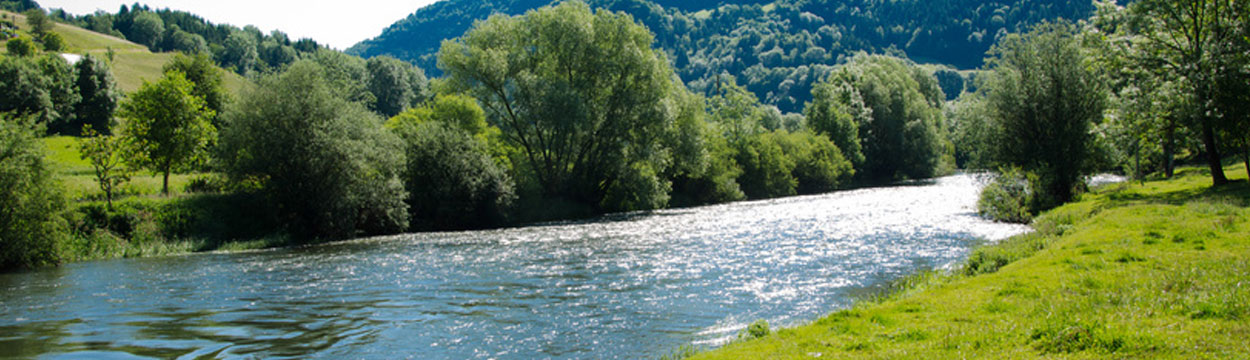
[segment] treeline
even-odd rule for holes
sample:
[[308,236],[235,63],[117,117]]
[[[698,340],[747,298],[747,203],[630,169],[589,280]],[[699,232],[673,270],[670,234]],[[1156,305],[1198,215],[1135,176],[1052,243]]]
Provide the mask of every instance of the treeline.
[[[987,49],[1003,36],[1042,21],[1061,19],[1077,20],[1087,17],[1094,10],[1090,2],[1077,0],[1052,2],[962,0],[916,1],[819,1],[804,0],[693,2],[632,0],[592,0],[590,6],[628,13],[651,30],[680,77],[696,92],[714,96],[717,79],[729,73],[764,102],[786,113],[800,113],[811,98],[812,87],[857,52],[884,53],[967,69],[978,68]],[[416,64],[431,74],[438,74],[436,60],[441,41],[458,36],[476,21],[494,13],[519,14],[550,2],[541,0],[483,1],[450,1],[435,2],[387,28],[379,37],[359,43],[347,52],[367,57],[387,54]],[[951,81],[945,90],[952,99],[963,90],[964,80],[948,70],[945,78]]]
[[999,219],[1026,222],[1038,212],[1070,201],[1084,189],[1082,177],[1100,169],[1119,169],[1137,179],[1152,175],[1171,177],[1177,162],[1205,162],[1216,187],[1228,183],[1222,163],[1230,153],[1250,165],[1250,67],[1250,3],[1232,0],[1201,0],[1197,1],[1139,0],[1126,7],[1111,1],[1098,1],[1095,16],[1078,24],[1064,22],[1037,26],[1027,33],[1006,35],[992,50],[983,91],[963,96],[950,107],[958,163],[971,168],[999,168],[1001,175],[984,191],[980,205],[982,213]]
[[[145,46],[154,52],[181,52],[189,54],[206,54],[220,66],[243,75],[253,72],[266,72],[278,70],[303,57],[310,56],[325,47],[310,38],[293,39],[277,29],[267,34],[251,24],[242,28],[227,24],[214,24],[196,15],[186,12],[167,9],[153,9],[146,5],[136,3],[130,6],[122,5],[116,13],[102,11],[76,16],[57,8],[47,12],[51,18],[96,32],[116,36]],[[35,11],[43,12],[33,1]]]

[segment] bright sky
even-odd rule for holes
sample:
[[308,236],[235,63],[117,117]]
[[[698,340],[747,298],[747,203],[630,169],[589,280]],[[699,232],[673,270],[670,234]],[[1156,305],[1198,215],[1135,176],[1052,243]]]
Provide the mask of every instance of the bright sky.
[[[140,3],[155,9],[167,8],[190,12],[216,24],[226,23],[241,27],[248,25],[255,25],[266,33],[276,29],[285,32],[293,40],[307,37],[334,48],[342,50],[363,40],[377,36],[388,26],[436,0],[305,0],[301,1],[291,0],[141,0]],[[36,0],[45,9],[60,8],[72,14],[81,15],[101,10],[115,14],[122,4],[131,5],[137,0]]]

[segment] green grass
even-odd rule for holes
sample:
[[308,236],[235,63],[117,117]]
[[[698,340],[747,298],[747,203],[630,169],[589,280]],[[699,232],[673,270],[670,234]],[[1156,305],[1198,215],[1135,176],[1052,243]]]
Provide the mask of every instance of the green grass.
[[[75,200],[96,200],[103,199],[103,193],[99,188],[95,178],[93,169],[88,161],[81,159],[79,151],[78,138],[67,136],[51,136],[42,139],[48,151],[48,157],[66,191],[66,197]],[[140,196],[155,197],[160,194],[163,179],[161,175],[141,170],[132,172],[131,180],[120,187],[119,196]],[[193,174],[170,174],[170,193],[175,196],[185,194],[184,189],[189,182],[198,177],[208,175],[203,173]]]
[[[144,46],[110,35],[98,33],[71,25],[56,23],[53,31],[61,35],[66,42],[66,49],[62,52],[80,54],[90,54],[97,57],[106,58],[108,49],[112,49],[115,53],[112,70],[119,89],[126,93],[133,92],[141,86],[144,80],[156,81],[163,75],[162,68],[174,55],[174,53],[152,53]],[[238,94],[251,85],[249,81],[235,73],[223,70],[223,85],[231,94]],[[22,15],[4,11],[0,12],[14,18],[20,30],[27,31],[29,26]],[[0,52],[5,51],[3,46],[4,42],[0,40]]]
[[780,330],[759,340],[733,343],[714,351],[692,355],[697,359],[873,358],[928,359],[965,358],[1060,358],[1069,359],[1176,358],[1250,359],[1250,353],[1250,269],[1250,189],[1243,166],[1226,167],[1226,174],[1239,180],[1231,185],[1212,189],[1207,171],[1188,167],[1171,180],[1113,185],[1082,196],[1081,200],[1044,213],[1033,223],[1037,231],[978,249],[962,272],[915,277],[889,296],[863,302],[803,326]]

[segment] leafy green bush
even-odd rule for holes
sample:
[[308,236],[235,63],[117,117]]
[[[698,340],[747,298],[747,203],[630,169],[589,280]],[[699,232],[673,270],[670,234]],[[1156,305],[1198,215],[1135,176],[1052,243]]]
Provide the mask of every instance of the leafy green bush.
[[1033,199],[1033,194],[1031,177],[1016,168],[1005,168],[995,175],[992,181],[983,188],[977,203],[977,209],[979,214],[988,218],[999,221],[1018,223],[1028,223],[1034,215],[1030,212],[1030,205]]
[[1002,267],[1013,262],[1030,256],[1046,247],[1053,238],[1034,232],[1019,235],[1003,240],[996,244],[976,248],[966,262],[963,269],[964,274],[970,276],[996,272]]
[[60,187],[46,163],[44,153],[36,134],[43,132],[42,127],[34,125],[27,119],[11,119],[5,115],[0,117],[0,205],[0,250],[0,269],[33,267],[58,263],[61,259],[60,247],[66,236],[64,223],[59,216],[65,204]]
[[750,324],[741,332],[737,335],[739,340],[748,340],[762,338],[770,334],[770,330],[768,322],[763,319],[758,319]]
[[505,169],[493,160],[488,152],[486,144],[468,133],[443,122],[431,121],[413,125],[403,125],[393,128],[405,142],[404,146],[407,159],[406,170],[403,176],[405,185],[409,192],[407,200],[411,217],[410,227],[414,229],[453,229],[476,228],[502,224],[508,207],[515,197],[512,183]]

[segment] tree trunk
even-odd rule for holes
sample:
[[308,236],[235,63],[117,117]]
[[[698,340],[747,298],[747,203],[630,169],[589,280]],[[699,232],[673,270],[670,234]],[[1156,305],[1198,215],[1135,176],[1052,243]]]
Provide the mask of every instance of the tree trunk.
[[1207,151],[1207,161],[1212,175],[1213,186],[1220,186],[1228,183],[1222,168],[1218,145],[1216,141],[1214,128],[1209,117],[1204,116],[1202,120],[1203,139],[1204,145]]
[[169,195],[168,186],[170,172],[169,170],[165,170],[163,174],[163,180],[162,195],[167,196]]
[[1249,134],[1243,142],[1242,149],[1243,161],[1248,177],[1247,181],[1250,181],[1250,136]]
[[1165,131],[1165,137],[1163,146],[1164,154],[1164,177],[1170,179],[1174,174],[1174,152],[1175,142],[1174,138],[1175,134],[1175,123],[1170,121]]

